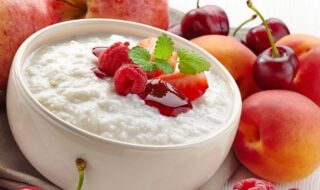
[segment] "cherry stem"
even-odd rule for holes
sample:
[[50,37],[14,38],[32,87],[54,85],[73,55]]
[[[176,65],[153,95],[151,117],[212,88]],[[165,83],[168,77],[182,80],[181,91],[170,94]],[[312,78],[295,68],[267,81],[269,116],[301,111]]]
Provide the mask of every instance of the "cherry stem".
[[200,0],[197,0],[197,8],[200,8]]
[[79,157],[76,161],[76,164],[79,175],[79,179],[78,183],[77,190],[81,190],[84,180],[84,171],[86,167],[86,161],[80,158]]
[[276,58],[281,56],[280,55],[280,54],[278,50],[275,45],[275,43],[272,36],[270,29],[266,21],[262,15],[253,5],[252,1],[250,0],[247,1],[247,6],[251,9],[259,16],[263,23],[266,29],[267,33],[272,49],[273,53],[272,52],[272,56]]
[[237,33],[243,26],[252,21],[256,19],[257,15],[254,15],[252,16],[248,19],[246,20],[237,27],[233,33],[234,38],[235,37]]

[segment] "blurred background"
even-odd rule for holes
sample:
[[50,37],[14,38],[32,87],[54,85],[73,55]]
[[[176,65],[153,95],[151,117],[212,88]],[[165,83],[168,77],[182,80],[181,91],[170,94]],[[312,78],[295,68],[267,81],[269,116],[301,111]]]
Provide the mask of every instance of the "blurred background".
[[[272,17],[280,18],[282,20],[286,23],[292,33],[306,33],[316,35],[320,38],[320,21],[317,19],[320,19],[320,0],[308,0],[304,1],[300,0],[253,0],[254,5],[260,10],[266,19]],[[246,0],[200,0],[200,6],[208,4],[214,4],[219,6],[225,10],[228,16],[231,27],[235,27],[248,18],[254,13],[246,7]],[[196,7],[196,0],[169,0],[170,7],[173,7],[181,11],[186,12]],[[246,26],[248,27],[257,25],[261,23],[260,19],[256,19],[256,20]]]

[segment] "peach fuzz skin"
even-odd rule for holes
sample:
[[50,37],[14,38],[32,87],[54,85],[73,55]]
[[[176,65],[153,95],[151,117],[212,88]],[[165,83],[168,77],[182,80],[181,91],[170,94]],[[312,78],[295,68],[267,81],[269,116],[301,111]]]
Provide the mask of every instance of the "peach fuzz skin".
[[203,36],[190,40],[194,43],[207,51],[219,60],[227,69],[231,74],[236,81],[241,93],[242,98],[243,100],[250,95],[260,90],[259,89],[256,84],[253,78],[252,69],[254,63],[257,57],[253,52],[237,40],[236,38],[219,35],[207,35]]
[[314,36],[309,35],[305,34],[290,34],[292,35],[288,35],[280,39],[276,44],[277,45],[285,45],[293,49],[299,59],[300,59],[312,48],[320,45],[320,39]]
[[299,61],[296,74],[291,85],[291,89],[300,93],[308,97],[320,106],[320,83],[319,85],[320,77],[320,63],[319,59],[320,55],[320,39],[316,37],[308,35],[302,34],[294,34],[285,37],[281,39],[277,43],[277,45],[284,45],[288,46],[293,49],[298,57]]
[[240,162],[257,175],[269,181],[282,183],[300,179],[312,173],[320,165],[320,111],[318,106],[309,99],[302,95],[293,91],[279,90],[271,90],[259,92],[247,98],[243,103],[242,115],[240,123],[233,146],[233,149]]

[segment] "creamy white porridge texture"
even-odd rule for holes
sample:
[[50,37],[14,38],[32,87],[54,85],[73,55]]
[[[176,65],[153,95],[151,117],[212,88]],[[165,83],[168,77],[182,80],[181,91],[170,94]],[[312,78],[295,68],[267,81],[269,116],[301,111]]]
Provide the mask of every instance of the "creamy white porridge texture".
[[169,117],[161,115],[156,108],[149,107],[136,95],[121,96],[114,92],[112,79],[102,80],[96,77],[91,69],[96,66],[98,59],[92,54],[91,49],[97,46],[107,46],[117,41],[130,41],[131,45],[135,45],[137,40],[133,38],[128,39],[117,35],[107,35],[93,34],[89,36],[77,37],[68,41],[49,45],[41,48],[30,55],[24,69],[26,83],[34,97],[45,107],[58,117],[75,126],[104,137],[126,142],[141,144],[158,145],[178,144],[190,142],[213,133],[223,126],[231,113],[232,101],[230,90],[225,83],[225,82],[210,72],[206,73],[209,84],[209,88],[203,96],[192,102],[194,108],[186,113],[181,114],[177,117]]

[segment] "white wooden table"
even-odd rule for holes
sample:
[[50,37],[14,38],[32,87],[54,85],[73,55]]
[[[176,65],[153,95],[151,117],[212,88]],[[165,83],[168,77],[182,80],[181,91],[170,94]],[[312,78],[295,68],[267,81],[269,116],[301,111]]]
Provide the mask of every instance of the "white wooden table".
[[[274,17],[282,19],[287,25],[292,33],[306,33],[320,37],[320,21],[317,20],[320,18],[320,0],[309,0],[305,1],[297,0],[252,0],[256,7],[263,13],[266,18]],[[237,26],[254,13],[246,7],[246,0],[200,0],[200,5],[209,4],[214,4],[223,8],[228,15],[231,27]],[[290,188],[298,188],[301,190],[320,190],[320,167],[313,174],[301,180],[286,184],[275,184],[277,190],[287,190]],[[245,168],[242,165],[229,180],[225,184],[220,190],[232,190],[234,183],[242,179],[257,177]],[[186,12],[196,7],[196,0],[169,0],[170,6],[183,12]],[[257,25],[262,22],[258,19],[248,25],[248,27]]]

